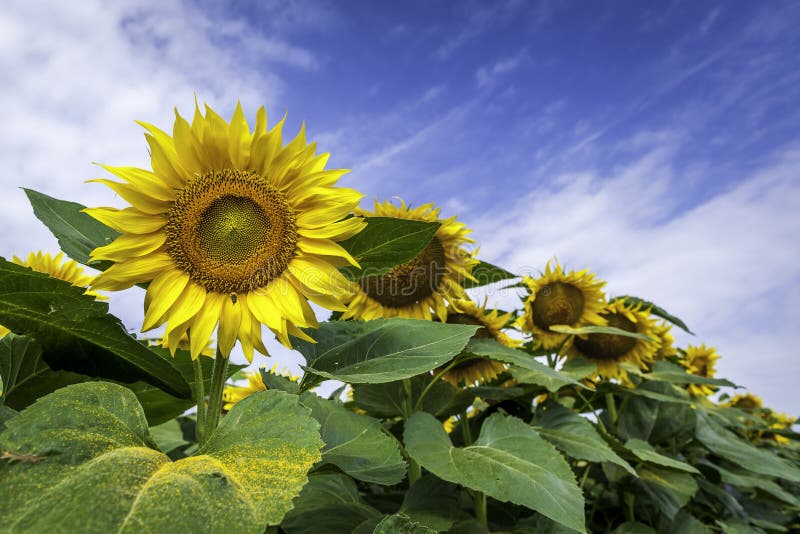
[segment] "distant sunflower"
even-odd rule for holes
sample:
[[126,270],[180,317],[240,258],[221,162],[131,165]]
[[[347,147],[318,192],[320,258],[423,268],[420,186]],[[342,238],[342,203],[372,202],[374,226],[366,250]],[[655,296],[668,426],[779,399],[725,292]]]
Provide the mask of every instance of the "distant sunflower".
[[[452,324],[480,325],[474,337],[493,339],[501,344],[511,348],[519,347],[523,342],[511,338],[502,331],[511,319],[512,313],[500,314],[497,310],[487,311],[485,305],[479,306],[470,300],[456,300],[448,308],[446,322]],[[488,359],[470,359],[456,365],[443,375],[443,379],[455,386],[479,384],[493,380],[507,368],[506,364]]]
[[[790,430],[797,420],[798,419],[789,415],[770,411],[770,413],[765,418],[769,429],[775,431],[783,431]],[[780,434],[773,432],[767,433],[777,444],[784,445],[790,443],[790,439]]]
[[365,224],[359,217],[346,219],[363,195],[352,189],[333,187],[345,170],[324,170],[329,154],[316,155],[316,144],[306,142],[305,125],[291,142],[283,147],[282,136],[283,119],[268,132],[265,108],[257,110],[255,130],[251,133],[239,104],[229,124],[206,105],[204,117],[197,106],[191,125],[177,113],[172,136],[145,122],[153,172],[131,167],[103,167],[124,182],[99,179],[132,205],[124,209],[102,207],[85,209],[91,216],[123,234],[112,243],[94,250],[90,258],[115,262],[92,285],[97,289],[122,290],[138,283],[149,283],[145,300],[144,331],[166,324],[167,343],[173,351],[188,330],[192,357],[196,358],[207,344],[218,324],[217,345],[226,358],[238,339],[248,360],[252,360],[254,348],[263,352],[261,325],[267,325],[284,345],[291,346],[289,335],[310,339],[300,328],[319,325],[308,300],[330,309],[344,310],[338,298],[348,283],[336,268],[344,263],[358,264],[337,242],[359,233]]
[[[16,264],[64,281],[68,282],[74,286],[86,288],[95,280],[93,276],[85,275],[82,268],[73,260],[69,260],[63,261],[63,253],[58,253],[54,258],[48,253],[38,252],[31,252],[25,261],[14,255],[12,261]],[[84,294],[95,297],[97,299],[104,300],[108,297],[87,289]],[[9,333],[8,329],[0,325],[0,339]]]
[[646,340],[614,334],[591,334],[583,336],[574,336],[566,351],[567,358],[583,357],[595,363],[598,375],[604,378],[615,378],[625,383],[629,382],[627,374],[619,364],[628,363],[646,370],[652,363],[654,357],[660,346],[660,342],[654,328],[654,323],[650,318],[648,310],[643,310],[640,304],[630,305],[620,298],[607,304],[604,310],[599,314],[605,325],[629,332],[642,334],[651,339]]
[[[244,373],[247,383],[244,385],[227,385],[223,391],[223,410],[228,411],[237,403],[259,391],[263,391],[269,389],[265,386],[260,370]],[[272,366],[268,372],[274,375],[284,377],[296,383],[300,378],[283,369],[278,371],[277,364]]]
[[751,393],[746,393],[744,394],[737,394],[722,405],[725,406],[737,408],[747,412],[752,412],[763,407],[763,402],[761,398]]
[[369,320],[385,317],[403,317],[430,321],[432,310],[443,323],[447,315],[447,302],[468,298],[460,282],[465,278],[472,279],[471,270],[477,262],[463,246],[474,241],[466,236],[472,232],[454,218],[439,219],[439,209],[427,204],[411,209],[402,200],[399,207],[385,200],[382,204],[376,201],[373,212],[358,210],[358,214],[365,216],[391,217],[412,220],[441,222],[440,226],[430,243],[413,259],[395,267],[388,274],[367,276],[351,286],[347,311],[343,315],[344,320],[350,318]]
[[674,345],[675,340],[671,333],[672,326],[663,321],[653,326],[655,337],[660,340],[660,345],[654,357],[655,360],[663,360],[670,356],[673,356],[678,352]]
[[604,295],[602,289],[605,283],[596,279],[588,270],[565,272],[558,262],[549,261],[546,265],[545,272],[537,278],[525,277],[523,282],[531,292],[524,302],[525,314],[518,319],[516,327],[533,334],[536,345],[544,349],[556,349],[568,338],[567,334],[550,331],[550,327],[556,325],[579,326],[589,324],[603,324],[603,320],[599,315],[604,305]]
[[[702,377],[713,378],[716,372],[715,368],[715,363],[719,358],[714,348],[703,344],[699,346],[688,346],[684,352],[683,357],[678,361],[686,368],[688,373]],[[698,396],[707,396],[712,394],[716,391],[712,386],[705,384],[689,384],[688,391],[692,394]]]

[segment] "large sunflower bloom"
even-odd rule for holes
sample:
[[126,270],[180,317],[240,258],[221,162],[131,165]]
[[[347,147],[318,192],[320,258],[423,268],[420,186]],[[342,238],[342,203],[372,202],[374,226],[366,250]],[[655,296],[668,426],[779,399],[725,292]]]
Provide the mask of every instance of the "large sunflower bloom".
[[336,267],[346,262],[357,263],[337,242],[357,234],[365,223],[359,218],[347,218],[363,195],[352,189],[333,187],[345,170],[324,170],[329,154],[315,155],[316,145],[306,143],[305,125],[291,142],[283,147],[282,136],[283,119],[268,132],[265,108],[259,108],[252,134],[239,104],[229,124],[206,105],[204,117],[197,106],[191,125],[177,113],[172,136],[149,124],[142,123],[150,147],[152,171],[128,167],[103,167],[124,182],[99,179],[132,205],[124,209],[92,208],[86,210],[92,217],[123,233],[112,243],[94,250],[90,258],[115,262],[92,285],[98,289],[121,290],[139,283],[149,283],[145,300],[144,331],[166,324],[168,346],[173,352],[188,330],[192,357],[200,355],[219,323],[217,342],[221,354],[227,357],[238,338],[249,361],[255,348],[264,353],[260,325],[265,324],[285,346],[290,346],[289,335],[310,340],[299,328],[318,326],[308,299],[326,308],[344,310],[338,298],[347,283]]
[[[38,252],[31,252],[25,261],[14,255],[12,261],[16,264],[64,281],[68,282],[74,286],[85,288],[91,285],[94,279],[93,276],[85,275],[82,268],[73,260],[63,261],[63,253],[58,253],[54,258],[48,253]],[[96,292],[87,289],[84,294],[103,300],[108,298]],[[5,337],[10,331],[0,324],[0,338]]]
[[463,246],[474,241],[466,236],[471,232],[454,218],[439,219],[439,209],[427,204],[411,209],[403,201],[397,206],[387,201],[380,203],[376,200],[373,212],[358,210],[358,214],[365,216],[393,217],[412,220],[441,222],[440,226],[430,243],[415,258],[394,268],[384,275],[366,276],[351,286],[347,311],[343,315],[344,319],[351,318],[369,320],[385,317],[403,317],[431,321],[431,309],[443,323],[447,317],[447,302],[468,298],[460,282],[466,278],[472,279],[471,270],[477,262]]
[[[688,373],[702,377],[711,378],[716,374],[715,363],[719,358],[714,348],[703,344],[699,346],[688,346],[680,362],[687,370]],[[691,394],[699,396],[707,396],[713,394],[715,390],[712,386],[705,384],[689,384],[688,390]]]
[[[492,339],[508,347],[513,348],[519,347],[523,342],[511,338],[502,331],[511,319],[512,313],[500,314],[497,310],[487,311],[485,305],[480,306],[470,300],[457,300],[448,307],[446,323],[457,324],[476,325],[481,327],[476,332],[475,337]],[[443,375],[443,379],[455,386],[463,384],[470,385],[483,383],[492,380],[505,370],[507,366],[505,364],[488,359],[469,359],[457,364]]]
[[602,289],[605,283],[596,279],[588,270],[565,272],[558,262],[548,261],[545,270],[538,278],[524,277],[523,282],[531,292],[524,302],[525,312],[517,321],[517,327],[532,334],[537,347],[545,349],[557,349],[569,335],[551,331],[550,327],[556,325],[565,325],[573,327],[589,324],[604,324],[599,314],[603,309],[605,299]]
[[629,383],[628,375],[619,364],[628,363],[644,370],[650,367],[659,348],[661,342],[655,331],[655,322],[650,319],[649,310],[643,310],[640,304],[630,305],[620,298],[607,304],[605,309],[599,314],[605,325],[633,333],[646,335],[650,340],[646,340],[614,334],[591,334],[574,337],[566,350],[567,359],[581,356],[597,364],[597,374],[604,378],[615,378],[624,383]]

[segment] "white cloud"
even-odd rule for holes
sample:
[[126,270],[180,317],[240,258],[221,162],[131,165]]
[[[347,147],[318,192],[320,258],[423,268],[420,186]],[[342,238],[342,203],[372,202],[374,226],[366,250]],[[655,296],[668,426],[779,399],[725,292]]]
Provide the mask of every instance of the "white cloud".
[[523,51],[512,57],[505,58],[498,61],[488,67],[480,67],[476,72],[476,80],[478,87],[482,88],[494,83],[498,77],[514,70],[520,65],[525,56],[525,51]]
[[[748,387],[778,409],[800,412],[800,399],[794,383],[800,371],[797,349],[800,338],[796,319],[800,314],[800,239],[800,180],[800,145],[781,150],[768,165],[731,188],[690,208],[679,204],[687,195],[677,190],[673,167],[673,148],[660,146],[646,150],[605,177],[590,169],[582,173],[557,176],[552,185],[533,190],[503,212],[473,222],[483,256],[519,273],[534,274],[553,256],[574,269],[590,268],[608,282],[609,294],[633,294],[653,301],[685,320],[698,336],[679,335],[682,343],[704,343],[716,346],[723,356],[719,364],[720,374]],[[516,295],[506,292],[489,297],[507,306],[519,305]],[[679,138],[654,135],[653,140]]]

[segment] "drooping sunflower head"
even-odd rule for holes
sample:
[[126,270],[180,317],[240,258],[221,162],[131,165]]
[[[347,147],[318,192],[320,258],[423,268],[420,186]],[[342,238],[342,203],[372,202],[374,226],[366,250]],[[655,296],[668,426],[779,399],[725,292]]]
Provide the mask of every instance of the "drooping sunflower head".
[[[512,313],[500,314],[497,310],[487,311],[485,304],[481,306],[469,300],[461,300],[453,301],[447,309],[447,323],[473,325],[480,326],[474,337],[493,339],[507,347],[514,348],[521,346],[522,342],[510,337],[502,331],[512,317]],[[480,358],[481,359],[468,359],[457,364],[443,375],[443,379],[455,386],[480,384],[494,379],[508,367],[504,364],[492,360]]]
[[738,394],[734,396],[723,405],[740,409],[744,411],[752,413],[754,411],[763,407],[763,402],[761,398],[751,393],[747,393],[743,394]]
[[475,241],[467,237],[471,231],[453,217],[446,219],[439,219],[439,209],[427,204],[411,209],[402,200],[399,206],[386,201],[382,203],[376,201],[373,212],[358,210],[359,215],[389,217],[423,221],[438,221],[441,225],[429,244],[413,259],[395,267],[387,274],[366,276],[357,283],[351,285],[351,291],[348,297],[348,308],[342,317],[369,320],[385,317],[403,317],[424,320],[431,320],[431,309],[442,322],[447,318],[447,303],[467,296],[460,282],[466,278],[472,278],[471,273],[473,267],[477,262],[464,246]]
[[[715,368],[715,364],[719,357],[713,347],[708,347],[704,344],[697,346],[688,346],[679,361],[687,370],[691,374],[707,378],[713,378],[716,372]],[[691,394],[699,396],[707,396],[713,394],[715,390],[712,386],[705,384],[689,384],[688,390]]]
[[620,364],[625,363],[631,364],[643,370],[648,368],[652,363],[661,343],[655,331],[655,322],[650,317],[649,311],[642,308],[641,304],[627,304],[622,298],[611,301],[599,314],[604,325],[646,336],[648,340],[616,334],[590,334],[582,336],[574,336],[567,345],[566,352],[568,359],[580,356],[597,364],[597,374],[603,378],[615,378],[624,383],[630,383],[627,374]]
[[[267,390],[260,371],[255,371],[243,373],[247,382],[242,385],[226,385],[223,391],[223,410],[228,411],[237,403],[257,392]],[[270,368],[269,373],[278,376],[297,382],[300,378],[294,375],[287,370],[277,368],[277,363]]]
[[550,327],[556,325],[579,326],[587,324],[602,324],[603,320],[599,315],[603,308],[605,299],[602,289],[605,283],[596,279],[588,270],[565,272],[557,261],[548,261],[544,272],[538,278],[524,277],[523,282],[528,288],[530,293],[524,301],[525,314],[518,319],[517,326],[521,329],[532,334],[537,347],[545,349],[556,349],[567,339],[568,335],[552,331]]
[[[63,253],[59,253],[54,257],[49,254],[40,251],[30,253],[25,260],[13,255],[12,262],[16,264],[64,281],[68,282],[74,286],[86,288],[92,284],[94,277],[89,275],[85,275],[82,268],[73,260],[63,260]],[[104,300],[108,297],[88,289],[83,293],[100,300]],[[0,325],[0,339],[9,333],[8,329]]]
[[217,328],[218,349],[226,358],[238,339],[248,360],[252,360],[254,349],[265,353],[260,328],[265,324],[284,345],[291,346],[289,335],[310,339],[300,328],[318,326],[308,300],[330,309],[343,310],[340,298],[348,283],[336,268],[344,262],[357,263],[337,242],[357,234],[365,224],[359,217],[344,219],[355,209],[362,195],[354,190],[334,186],[345,170],[324,170],[329,154],[316,154],[316,144],[306,142],[305,127],[284,147],[282,133],[284,118],[268,131],[266,111],[260,108],[252,133],[239,104],[229,124],[206,105],[204,116],[197,107],[191,124],[177,113],[171,136],[152,125],[142,123],[150,149],[152,171],[129,167],[103,167],[123,181],[98,179],[131,204],[125,209],[87,208],[86,213],[123,234],[112,243],[94,250],[91,259],[110,261],[114,264],[97,278],[92,287],[119,291],[139,283],[148,283],[143,331],[166,324],[167,345],[173,352],[188,331],[192,357],[197,358]]

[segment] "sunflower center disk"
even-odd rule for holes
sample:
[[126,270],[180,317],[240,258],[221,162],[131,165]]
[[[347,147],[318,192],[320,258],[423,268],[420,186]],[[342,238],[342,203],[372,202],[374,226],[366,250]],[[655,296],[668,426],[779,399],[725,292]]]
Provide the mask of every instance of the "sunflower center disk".
[[167,251],[178,267],[188,273],[192,279],[210,291],[225,293],[245,292],[264,286],[283,272],[296,253],[297,237],[294,214],[283,194],[254,173],[233,169],[209,172],[193,181],[177,194],[166,225]]
[[[613,334],[589,334],[585,340],[577,336],[574,341],[576,347],[585,355],[596,360],[609,361],[615,361],[635,347],[638,339],[630,337]],[[606,314],[601,314],[607,321],[607,326],[614,327],[629,332],[633,333],[637,332],[636,325],[623,315],[615,313],[610,315]]]
[[360,286],[367,295],[384,306],[396,308],[412,305],[432,295],[439,287],[445,275],[446,260],[443,245],[435,236],[420,254],[408,262],[398,265],[386,274],[378,276],[369,276],[361,279]]
[[481,321],[470,315],[462,313],[449,313],[447,316],[447,323],[451,324],[474,325],[480,327],[473,336],[475,338],[484,338],[493,339],[494,337],[489,330]]
[[571,325],[577,323],[583,313],[584,303],[584,296],[581,290],[573,285],[560,282],[553,282],[539,289],[532,303],[532,318],[535,325],[544,330],[548,330],[551,325]]

